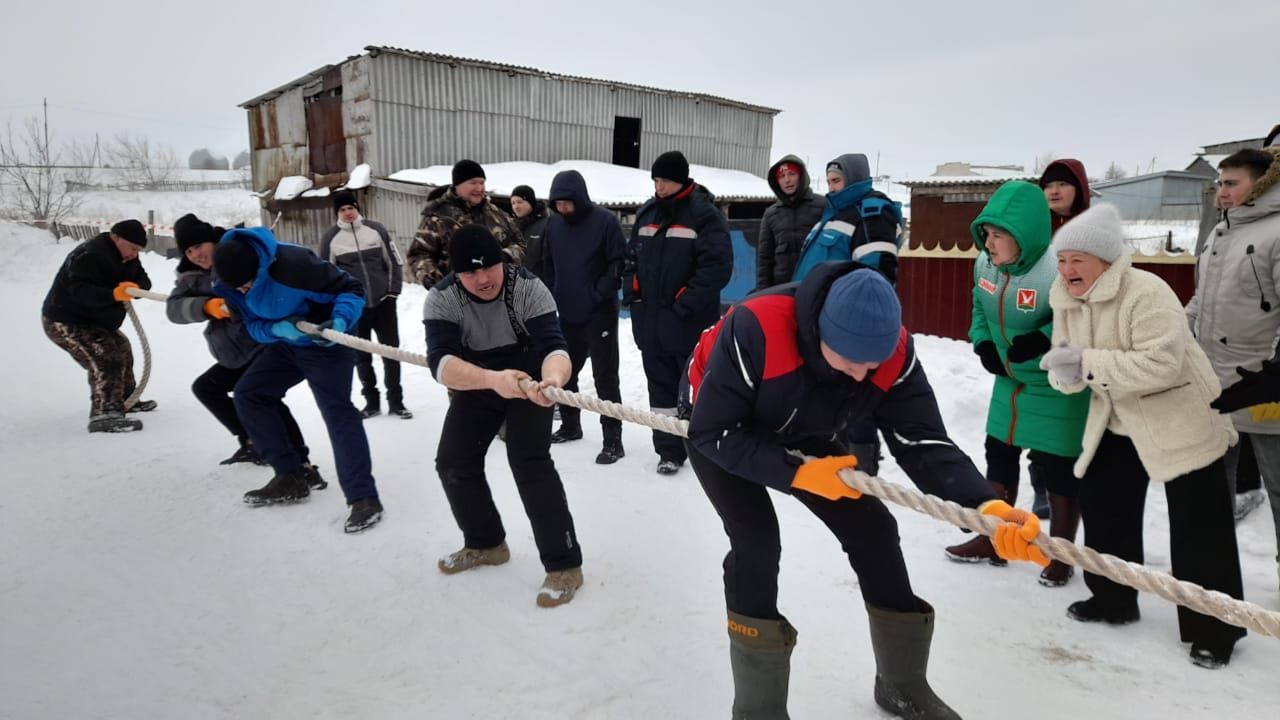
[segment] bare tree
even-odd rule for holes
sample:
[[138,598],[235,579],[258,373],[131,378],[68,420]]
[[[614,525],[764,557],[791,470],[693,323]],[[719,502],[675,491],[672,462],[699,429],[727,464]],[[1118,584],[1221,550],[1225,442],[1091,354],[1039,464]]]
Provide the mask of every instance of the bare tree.
[[[55,222],[73,213],[80,203],[80,197],[73,192],[67,183],[88,181],[91,151],[74,143],[58,151],[46,126],[34,117],[28,117],[22,131],[15,136],[13,125],[7,123],[5,135],[0,142],[0,214],[12,219]],[[70,156],[68,164],[63,164],[63,156]]]
[[1058,158],[1057,154],[1052,151],[1046,151],[1037,155],[1035,162],[1035,174],[1042,174],[1049,164]]
[[178,160],[171,149],[158,146],[153,147],[147,137],[118,134],[106,151],[106,155],[112,167],[118,170],[125,181],[146,190],[156,190],[169,181],[178,165]]
[[1120,166],[1114,161],[1112,161],[1104,173],[1104,180],[1114,180],[1126,178],[1128,174],[1126,170]]

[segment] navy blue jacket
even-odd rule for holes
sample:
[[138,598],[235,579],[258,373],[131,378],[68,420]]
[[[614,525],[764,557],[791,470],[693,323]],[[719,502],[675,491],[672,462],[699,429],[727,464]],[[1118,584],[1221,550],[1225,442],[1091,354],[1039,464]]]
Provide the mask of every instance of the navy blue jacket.
[[562,322],[567,325],[584,324],[599,311],[615,312],[626,240],[615,214],[592,204],[584,178],[575,170],[559,172],[552,181],[550,201],[567,200],[574,203],[574,212],[568,217],[553,212],[547,223],[543,239],[542,278],[551,290]]
[[230,229],[219,242],[246,242],[258,252],[260,269],[247,295],[220,282],[215,275],[213,291],[226,300],[230,308],[241,317],[250,336],[259,343],[286,342],[291,345],[306,347],[316,346],[311,336],[295,340],[284,341],[271,332],[271,326],[279,320],[300,319],[316,323],[342,318],[352,330],[357,326],[364,306],[363,287],[354,277],[330,263],[323,261],[309,249],[278,242],[267,227]]
[[692,182],[674,196],[666,199],[652,198],[639,210],[627,250],[622,280],[623,303],[630,306],[633,334],[640,351],[685,358],[697,342],[701,332],[715,323],[720,316],[720,290],[730,281],[733,261],[730,241],[724,217],[714,205],[711,193]]
[[817,319],[831,284],[840,276],[865,266],[851,262],[821,264],[801,282],[782,285],[738,303],[699,341],[681,384],[681,413],[689,419],[689,442],[701,453],[732,474],[786,493],[802,459],[786,451],[791,449],[815,456],[829,455],[848,423],[873,418],[899,465],[921,490],[972,508],[994,497],[991,487],[971,461],[948,437],[933,392],[916,355],[911,337],[904,327],[894,354],[860,382],[831,368],[821,356]]
[[72,249],[57,273],[42,307],[42,315],[53,321],[71,325],[112,330],[120,329],[126,315],[125,305],[113,297],[113,290],[122,282],[129,281],[137,283],[141,289],[150,290],[151,282],[138,258],[125,263],[109,234],[104,232]]

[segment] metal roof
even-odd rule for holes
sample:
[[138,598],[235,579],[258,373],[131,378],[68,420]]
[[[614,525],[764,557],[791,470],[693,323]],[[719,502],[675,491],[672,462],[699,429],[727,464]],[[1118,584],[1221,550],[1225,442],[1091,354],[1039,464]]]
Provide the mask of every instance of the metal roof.
[[[519,66],[442,54],[385,46],[370,45],[364,48],[372,58],[381,53],[393,53],[450,65],[465,65],[515,74],[516,73],[538,76],[543,78],[598,85],[691,99],[699,102],[703,101],[773,115],[780,113],[779,109],[739,101],[707,94],[673,90],[593,78],[555,73],[526,66]],[[326,65],[293,81],[239,104],[243,108],[253,107],[322,76],[338,65]],[[355,59],[360,56],[349,56],[341,64]]]
[[1011,173],[1005,176],[989,176],[977,175],[955,176],[936,176],[910,180],[895,180],[896,183],[910,188],[925,187],[979,185],[995,185],[1014,180],[1024,180],[1034,182],[1038,180],[1038,175],[1023,173]]
[[1137,182],[1142,182],[1164,177],[1184,178],[1207,182],[1213,180],[1201,174],[1179,170],[1165,170],[1146,174],[1095,183],[1091,183],[1091,189],[1096,190],[1125,185]]

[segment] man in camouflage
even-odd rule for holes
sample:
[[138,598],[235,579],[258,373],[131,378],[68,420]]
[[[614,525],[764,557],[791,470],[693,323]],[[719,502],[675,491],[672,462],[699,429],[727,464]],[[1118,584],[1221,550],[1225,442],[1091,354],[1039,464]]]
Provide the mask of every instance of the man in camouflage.
[[474,161],[465,159],[457,162],[452,169],[452,185],[432,193],[423,211],[421,222],[407,253],[406,270],[412,280],[430,289],[451,271],[448,249],[450,237],[464,225],[477,224],[483,226],[493,234],[502,249],[505,262],[520,265],[524,262],[525,241],[514,218],[491,202],[485,192],[485,176],[483,168]]

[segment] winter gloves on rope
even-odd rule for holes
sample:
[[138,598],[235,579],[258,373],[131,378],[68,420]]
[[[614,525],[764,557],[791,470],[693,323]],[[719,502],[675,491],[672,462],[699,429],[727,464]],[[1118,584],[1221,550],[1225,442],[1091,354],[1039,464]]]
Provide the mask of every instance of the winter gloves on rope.
[[862,496],[861,492],[845,484],[838,474],[840,470],[857,468],[857,458],[853,455],[844,455],[809,459],[797,469],[791,484],[792,488],[800,489],[832,501],[847,498],[855,500]]
[[203,312],[211,318],[220,320],[230,318],[230,313],[224,300],[220,298],[211,298],[203,304]]
[[1040,525],[1039,518],[1029,511],[1011,507],[1007,502],[998,499],[988,501],[978,508],[983,515],[990,515],[1004,521],[997,529],[991,542],[1000,558],[1007,560],[1017,560],[1033,562],[1043,567],[1048,566],[1050,561],[1039,548],[1031,544],[1040,534]]
[[112,291],[113,299],[120,302],[130,302],[135,298],[127,293],[128,289],[135,289],[139,288],[139,284],[129,281],[125,281],[118,284]]

